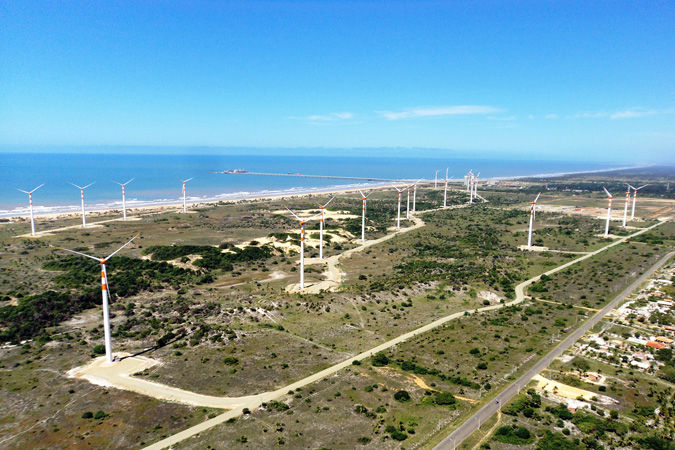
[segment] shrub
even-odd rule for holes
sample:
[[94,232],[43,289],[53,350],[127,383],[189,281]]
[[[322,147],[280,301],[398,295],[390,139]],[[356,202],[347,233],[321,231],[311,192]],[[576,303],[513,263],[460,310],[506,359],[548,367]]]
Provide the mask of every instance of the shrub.
[[408,392],[404,390],[399,390],[401,391],[397,391],[394,395],[394,399],[401,402],[405,402],[410,401],[411,398],[409,393]]
[[274,400],[273,400],[268,403],[267,403],[265,407],[269,410],[284,411],[288,410],[290,407],[286,403]]
[[372,361],[372,365],[378,367],[385,366],[389,364],[390,360],[387,356],[387,355],[382,352],[379,352],[373,356]]
[[402,432],[398,430],[394,430],[390,435],[391,435],[392,439],[399,441],[403,441],[403,440],[407,439],[408,435],[404,432]]
[[93,416],[94,419],[99,420],[103,419],[107,416],[106,413],[101,410],[99,410],[95,412]]
[[105,345],[101,344],[97,345],[93,348],[93,353],[96,355],[101,355],[105,353]]
[[515,445],[523,445],[531,443],[534,439],[534,437],[530,431],[526,428],[514,425],[511,426],[506,425],[499,427],[495,433],[495,440],[505,443]]
[[484,370],[488,368],[487,363],[483,362],[481,362],[475,367],[480,370]]
[[434,402],[438,405],[452,405],[456,403],[457,401],[453,394],[449,392],[437,392],[434,397]]
[[236,357],[228,356],[229,357],[225,357],[223,361],[225,365],[235,365],[239,363],[239,361]]
[[92,412],[88,411],[84,413],[83,412],[82,417],[84,419],[90,419],[94,416]]

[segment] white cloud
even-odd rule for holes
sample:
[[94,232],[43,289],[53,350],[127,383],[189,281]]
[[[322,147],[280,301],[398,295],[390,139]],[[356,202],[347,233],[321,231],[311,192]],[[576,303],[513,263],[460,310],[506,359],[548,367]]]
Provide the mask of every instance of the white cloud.
[[488,120],[501,121],[516,121],[518,116],[512,115],[509,116],[488,116],[487,118]]
[[545,119],[554,120],[559,118],[559,116],[558,114],[550,113],[552,114],[547,114],[545,115]]
[[659,114],[659,111],[653,110],[644,110],[628,109],[630,110],[619,111],[611,114],[609,119],[618,119],[635,118]]
[[672,108],[660,110],[641,108],[632,108],[613,112],[607,111],[583,112],[571,115],[565,117],[569,119],[584,119],[588,118],[595,119],[609,119],[614,120],[636,118],[662,114],[672,114],[675,110]]
[[454,115],[473,115],[498,113],[502,110],[491,106],[477,105],[458,105],[454,106],[418,107],[398,112],[388,111],[375,111],[381,116],[389,120],[395,120],[422,117],[434,117]]
[[326,122],[352,119],[354,116],[354,114],[350,112],[336,112],[323,115],[313,115],[299,117],[295,116],[288,117],[291,119],[305,120],[313,122]]

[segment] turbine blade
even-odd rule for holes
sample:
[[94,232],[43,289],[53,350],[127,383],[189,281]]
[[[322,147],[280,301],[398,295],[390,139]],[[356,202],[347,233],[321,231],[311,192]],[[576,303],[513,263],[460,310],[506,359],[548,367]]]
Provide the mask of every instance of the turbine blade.
[[134,178],[129,179],[127,182],[124,183],[125,185],[130,183],[136,179]]
[[187,182],[192,180],[193,179],[195,178],[193,177],[190,178],[182,181],[182,183],[187,183]]
[[637,189],[635,187],[628,183],[625,183],[630,187],[628,188]]
[[607,197],[612,197],[612,196],[607,189],[603,186],[603,187],[604,192],[609,196]]
[[84,189],[84,188],[71,182],[68,183],[75,187],[79,189]]
[[96,183],[94,182],[91,183],[83,187],[82,189],[85,189],[93,185],[94,184]]
[[127,242],[115,251],[105,258],[107,260],[109,259],[132,242],[135,239],[141,234],[139,233],[133,237]]
[[541,194],[540,192],[536,197],[534,201],[535,204],[538,200]]
[[360,189],[358,190],[361,195],[362,198],[366,196],[365,195]]
[[650,184],[646,184],[637,188],[635,189],[637,190],[641,189],[649,185]]
[[42,184],[38,186],[31,191],[29,192],[32,193],[36,191],[45,185],[44,184],[43,182]]
[[323,205],[323,209],[324,208],[335,199],[335,196],[334,196],[330,198],[328,202]]
[[76,251],[60,247],[55,247],[58,249],[75,254],[89,258],[97,261],[100,262],[100,258],[99,258],[89,255]]
[[285,207],[297,220],[302,222],[304,220],[300,218],[300,217],[287,207]]
[[30,194],[32,191],[30,192],[26,191],[16,188],[17,190],[26,194]]

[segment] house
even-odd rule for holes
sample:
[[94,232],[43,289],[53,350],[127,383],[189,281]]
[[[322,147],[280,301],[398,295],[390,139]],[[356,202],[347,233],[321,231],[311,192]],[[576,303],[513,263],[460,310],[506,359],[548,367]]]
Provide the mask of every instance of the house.
[[661,349],[666,348],[666,344],[660,342],[654,341],[648,341],[646,344],[646,346],[657,349]]
[[665,330],[671,331],[675,331],[675,327],[670,325],[666,325],[665,327],[664,325]]
[[669,346],[673,344],[674,340],[670,338],[662,336],[657,336],[654,340],[657,342],[664,344]]

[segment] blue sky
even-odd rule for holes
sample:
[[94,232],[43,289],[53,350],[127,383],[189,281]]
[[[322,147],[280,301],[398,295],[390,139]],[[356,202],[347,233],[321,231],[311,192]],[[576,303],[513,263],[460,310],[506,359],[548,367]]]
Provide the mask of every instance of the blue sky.
[[0,1],[0,145],[7,147],[110,145],[279,147],[388,147],[439,148],[471,152],[645,162],[674,160],[675,146],[675,1],[551,1],[343,2],[302,1],[286,2],[149,1],[145,2],[95,1],[34,2]]

